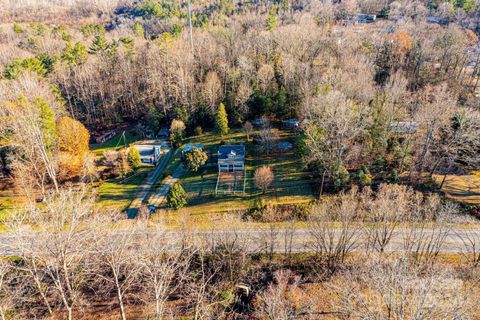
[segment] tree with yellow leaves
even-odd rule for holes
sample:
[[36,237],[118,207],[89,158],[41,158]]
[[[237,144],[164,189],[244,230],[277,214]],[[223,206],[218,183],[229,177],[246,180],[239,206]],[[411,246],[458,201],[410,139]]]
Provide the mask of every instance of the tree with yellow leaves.
[[392,38],[394,46],[395,53],[399,56],[403,58],[413,47],[412,41],[410,37],[406,32],[401,31],[396,33],[395,33]]
[[90,136],[88,130],[78,121],[66,116],[59,118],[56,125],[57,135],[57,145],[59,153],[61,176],[64,180],[70,179],[76,177],[80,174],[85,156],[89,150],[89,140]]

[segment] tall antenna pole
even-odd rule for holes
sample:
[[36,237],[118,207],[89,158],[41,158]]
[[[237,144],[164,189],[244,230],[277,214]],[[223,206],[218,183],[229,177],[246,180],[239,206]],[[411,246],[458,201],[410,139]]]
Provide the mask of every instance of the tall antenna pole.
[[191,6],[190,4],[191,0],[187,0],[188,6],[188,11],[189,29],[189,34],[190,38],[191,50],[192,56],[194,51],[193,40],[192,22],[191,15]]

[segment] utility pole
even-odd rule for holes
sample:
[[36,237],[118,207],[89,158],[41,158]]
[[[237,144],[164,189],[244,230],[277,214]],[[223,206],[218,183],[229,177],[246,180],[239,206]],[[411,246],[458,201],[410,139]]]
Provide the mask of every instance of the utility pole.
[[194,51],[193,40],[193,30],[192,26],[191,11],[191,3],[190,5],[191,0],[187,0],[188,6],[188,11],[189,29],[189,33],[191,48],[191,52],[193,56]]

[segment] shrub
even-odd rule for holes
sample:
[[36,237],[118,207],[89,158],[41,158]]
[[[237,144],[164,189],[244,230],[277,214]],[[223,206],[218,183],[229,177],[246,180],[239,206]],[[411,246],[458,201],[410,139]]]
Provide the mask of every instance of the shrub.
[[371,175],[366,168],[361,168],[357,173],[357,180],[358,184],[362,187],[371,185],[372,181],[372,177]]
[[349,173],[348,172],[345,167],[341,166],[335,173],[334,180],[334,187],[337,191],[342,189],[346,187],[350,179]]
[[392,169],[390,173],[389,178],[390,182],[394,183],[398,183],[399,182],[399,178],[398,173],[396,169]]
[[138,150],[135,146],[131,146],[129,149],[128,156],[128,161],[130,166],[135,170],[141,165],[141,161],[140,154]]
[[24,31],[23,29],[19,24],[15,23],[13,25],[13,30],[14,32],[20,34],[18,33],[23,33]]
[[174,119],[171,124],[170,131],[171,132],[170,137],[171,142],[173,146],[177,148],[180,147],[183,142],[185,129],[186,128],[184,122],[180,120]]

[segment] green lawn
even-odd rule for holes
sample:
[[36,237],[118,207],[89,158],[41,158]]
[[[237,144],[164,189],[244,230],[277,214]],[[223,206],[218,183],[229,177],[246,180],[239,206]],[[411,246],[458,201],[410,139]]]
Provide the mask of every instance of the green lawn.
[[125,141],[123,138],[121,133],[104,142],[100,144],[91,144],[90,147],[92,153],[99,155],[103,154],[104,151],[109,150],[114,150],[119,149],[125,146],[125,144],[130,144],[137,141],[141,138],[135,130],[125,131]]
[[[304,202],[313,199],[312,191],[309,182],[308,174],[302,170],[301,162],[294,149],[288,152],[274,153],[268,156],[260,154],[250,142],[246,143],[246,150],[247,154],[246,161],[246,182],[245,195],[227,195],[219,194],[215,197],[215,189],[218,173],[216,165],[217,161],[216,153],[222,140],[227,144],[240,144],[246,142],[245,134],[237,130],[221,138],[211,133],[207,133],[198,137],[193,137],[187,142],[203,145],[209,155],[209,163],[213,164],[202,168],[197,172],[189,172],[181,180],[182,185],[188,194],[188,205],[185,210],[192,214],[198,214],[220,212],[249,208],[254,204],[255,200],[261,197],[278,204]],[[266,195],[262,195],[260,190],[256,188],[253,176],[256,169],[263,165],[270,165],[274,172],[275,178],[273,183]],[[289,131],[278,131],[280,141],[287,141],[294,142],[294,134]]]
[[146,166],[138,168],[138,174],[127,179],[115,179],[104,182],[96,189],[99,196],[98,205],[102,207],[117,208],[123,210],[127,208],[139,189],[138,188],[140,184],[144,181],[147,176],[154,168],[153,166]]

